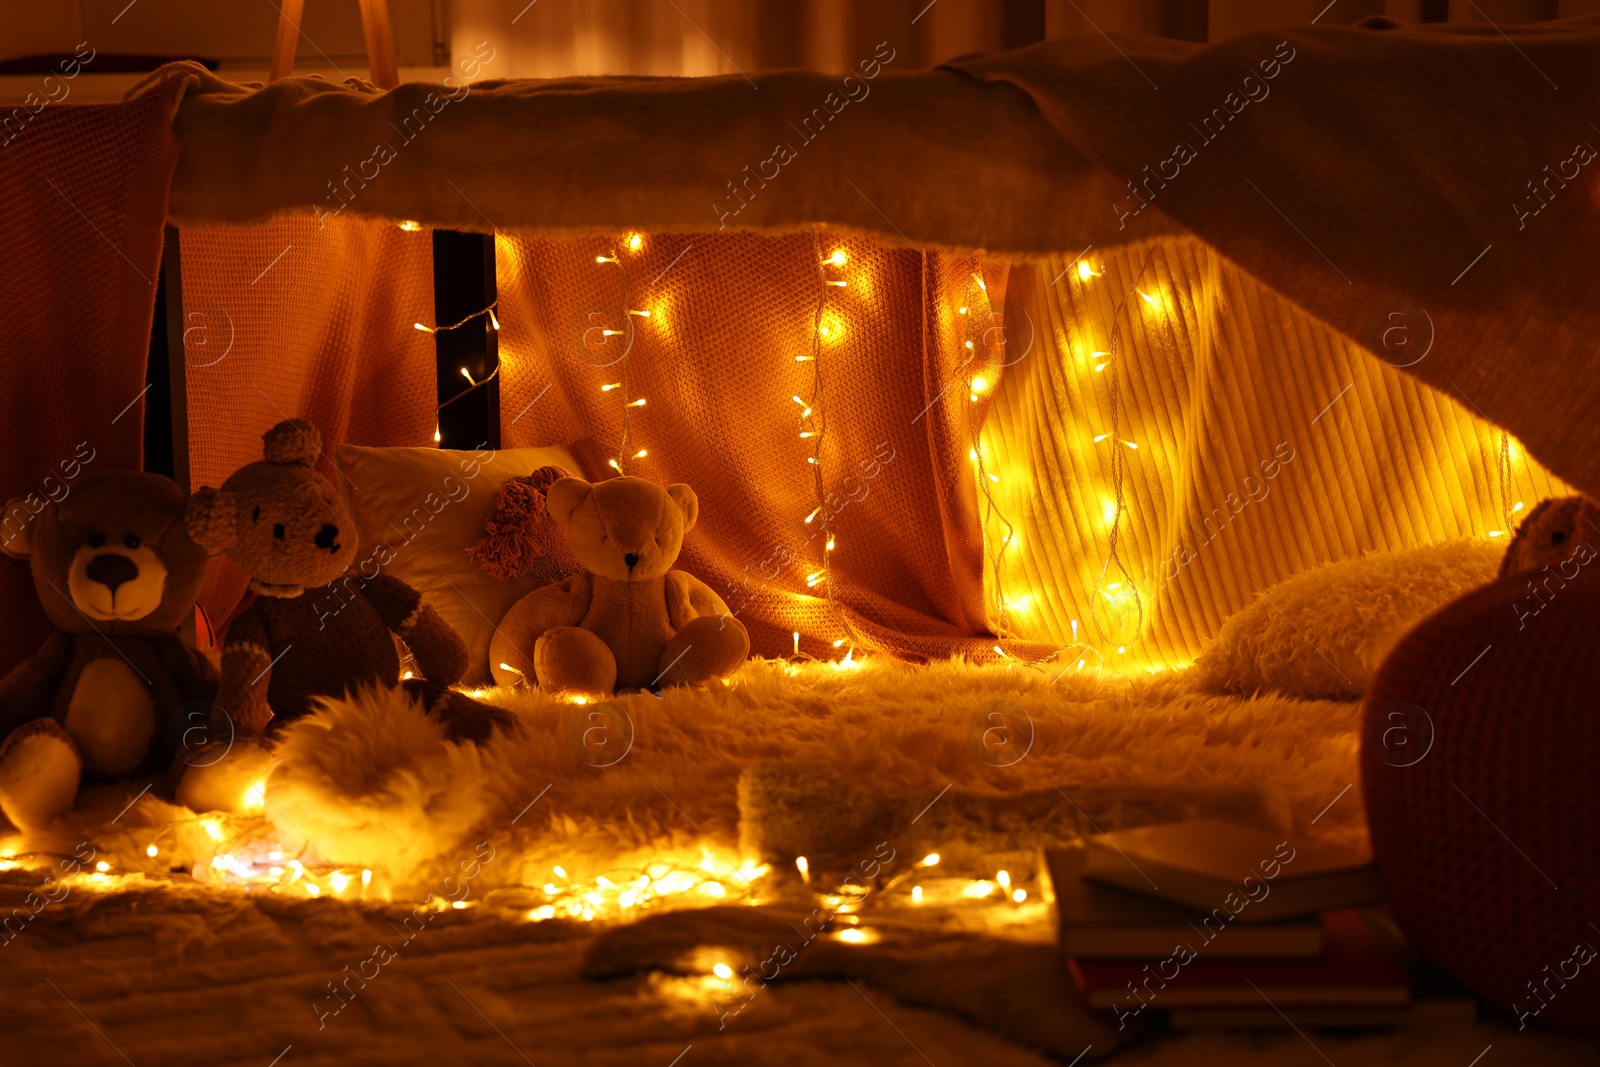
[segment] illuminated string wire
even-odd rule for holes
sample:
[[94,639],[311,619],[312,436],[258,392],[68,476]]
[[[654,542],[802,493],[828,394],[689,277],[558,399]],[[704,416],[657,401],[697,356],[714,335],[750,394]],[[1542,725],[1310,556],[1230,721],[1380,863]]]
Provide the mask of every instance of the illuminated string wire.
[[[1143,633],[1145,617],[1144,606],[1132,574],[1120,556],[1121,524],[1126,505],[1124,483],[1127,455],[1137,445],[1122,437],[1120,396],[1121,336],[1124,315],[1128,302],[1136,294],[1148,302],[1156,301],[1136,288],[1152,263],[1154,252],[1153,246],[1147,253],[1129,287],[1112,308],[1107,363],[1100,369],[1109,371],[1108,391],[1111,426],[1109,433],[1097,435],[1096,442],[1109,439],[1112,445],[1110,462],[1115,505],[1115,512],[1108,538],[1108,550],[1091,596],[1090,616],[1099,639],[1107,644],[1116,644],[1124,636],[1110,634],[1102,621],[1101,599],[1114,606],[1118,600],[1131,600],[1134,610],[1135,638]],[[1109,584],[1106,579],[1114,575],[1121,576]],[[1125,598],[1119,591],[1125,588],[1127,592]]]
[[[623,335],[625,347],[624,354],[617,363],[620,369],[620,381],[601,386],[603,392],[618,392],[621,405],[621,440],[619,454],[607,463],[620,475],[626,475],[628,464],[647,455],[647,450],[633,451],[631,416],[634,408],[646,406],[646,398],[632,396],[631,381],[631,351],[635,338],[634,317],[647,314],[631,308],[631,294],[628,270],[625,261],[614,246],[609,255],[596,256],[597,263],[609,263],[617,267],[621,276],[621,295],[624,312],[624,329],[616,331],[606,330],[604,336]],[[642,245],[642,236],[631,233],[625,240],[630,251],[637,251]]]
[[838,603],[832,573],[831,556],[837,546],[832,514],[827,499],[823,452],[827,431],[822,351],[824,332],[823,319],[831,289],[844,286],[844,281],[828,277],[828,267],[841,267],[847,260],[840,251],[824,258],[821,248],[821,229],[813,231],[813,247],[818,293],[813,319],[810,357],[798,357],[801,362],[811,362],[811,398],[793,397],[801,406],[799,421],[801,439],[811,444],[808,461],[817,506],[802,520],[807,527],[815,525],[823,544],[821,567],[806,576],[807,588],[814,589],[820,586],[834,620],[845,633],[852,646],[846,653],[845,662],[853,662],[854,646],[869,644],[856,631]]
[[[961,343],[965,357],[953,373],[964,385],[964,413],[970,445],[969,455],[976,466],[976,481],[984,501],[980,527],[987,531],[996,520],[1006,531],[997,544],[986,537],[985,546],[994,578],[995,611],[997,636],[1004,638],[1011,636],[1010,609],[1004,593],[1003,575],[1005,556],[1015,537],[1015,527],[999,509],[992,489],[998,478],[990,473],[980,439],[981,426],[977,411],[979,389],[971,372],[981,353],[987,354],[987,344],[984,338],[987,328],[974,339],[973,321],[979,317],[975,312],[981,294],[985,322],[992,321],[992,309],[987,290],[977,273],[969,271],[958,316],[963,320]],[[984,388],[993,388],[986,382]]]

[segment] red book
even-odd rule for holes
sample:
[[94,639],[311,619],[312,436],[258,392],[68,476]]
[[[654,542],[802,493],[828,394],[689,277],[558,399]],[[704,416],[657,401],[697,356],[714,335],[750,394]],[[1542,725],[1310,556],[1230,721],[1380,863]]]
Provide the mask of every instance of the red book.
[[1244,959],[1206,958],[1203,944],[1178,945],[1172,955],[1149,961],[1069,959],[1068,965],[1082,1001],[1091,1009],[1119,1014],[1201,1008],[1240,1007],[1272,1008],[1399,1007],[1410,1003],[1410,976],[1352,908],[1323,913],[1324,955],[1309,959]]

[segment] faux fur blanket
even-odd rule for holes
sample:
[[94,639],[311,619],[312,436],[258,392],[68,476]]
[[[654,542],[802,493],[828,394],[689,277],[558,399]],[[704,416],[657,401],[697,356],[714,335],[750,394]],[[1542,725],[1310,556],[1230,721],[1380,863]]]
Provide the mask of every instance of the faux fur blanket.
[[480,747],[446,745],[439,729],[402,696],[371,692],[333,702],[287,729],[266,791],[267,813],[287,839],[302,838],[331,863],[374,868],[398,894],[437,883],[469,843],[492,837],[499,855],[490,880],[538,886],[556,863],[578,878],[676,853],[696,863],[705,852],[789,865],[799,854],[840,872],[885,839],[907,854],[942,851],[948,871],[992,872],[999,856],[1031,867],[1036,846],[1072,840],[1085,830],[1214,813],[1364,848],[1365,831],[1355,781],[1358,707],[1348,703],[1209,696],[1192,692],[1182,675],[1110,676],[944,663],[918,668],[875,657],[856,670],[752,660],[729,685],[579,705],[520,690],[490,690],[483,697],[515,711],[523,730]]

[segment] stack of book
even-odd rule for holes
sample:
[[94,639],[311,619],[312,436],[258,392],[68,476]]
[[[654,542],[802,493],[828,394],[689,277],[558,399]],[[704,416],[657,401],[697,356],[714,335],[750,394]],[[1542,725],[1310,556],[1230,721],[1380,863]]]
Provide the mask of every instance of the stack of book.
[[1059,943],[1081,999],[1092,1010],[1112,1014],[1121,1026],[1165,1014],[1173,1027],[1236,1026],[1360,1027],[1472,1020],[1476,1005],[1413,959],[1397,930],[1371,905],[1382,897],[1376,868],[1358,856],[1267,832],[1208,819],[1137,828],[1089,837],[1083,848],[1047,851],[1042,876],[1053,895]]

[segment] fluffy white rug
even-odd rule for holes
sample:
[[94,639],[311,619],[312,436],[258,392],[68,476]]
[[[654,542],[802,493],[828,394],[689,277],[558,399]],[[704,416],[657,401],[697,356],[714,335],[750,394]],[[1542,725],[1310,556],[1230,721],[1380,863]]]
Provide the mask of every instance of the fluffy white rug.
[[1355,780],[1358,708],[1350,703],[1298,701],[1278,696],[1226,697],[1196,693],[1182,672],[1130,677],[945,663],[919,668],[873,659],[850,671],[823,664],[748,663],[731,682],[704,690],[629,695],[597,705],[567,703],[524,690],[495,689],[477,694],[516,713],[523,729],[481,747],[454,745],[402,695],[370,691],[326,706],[286,730],[266,792],[266,812],[285,838],[299,834],[332,863],[375,869],[396,892],[439,883],[480,840],[496,843],[495,883],[541,884],[556,863],[578,878],[667,853],[788,860],[797,852],[846,860],[858,848],[915,826],[914,848],[966,847],[979,868],[997,851],[1069,838],[1084,828],[1216,812],[1363,848],[1364,832]]

